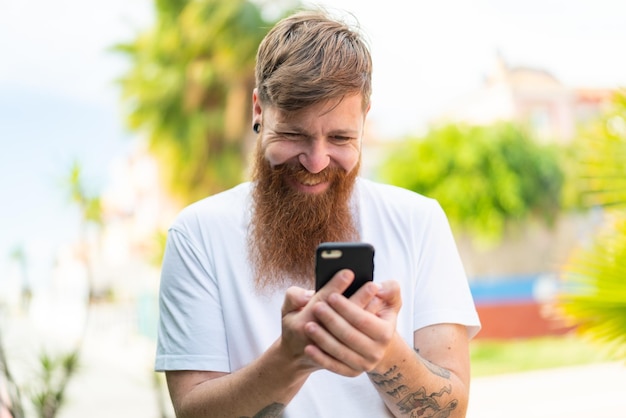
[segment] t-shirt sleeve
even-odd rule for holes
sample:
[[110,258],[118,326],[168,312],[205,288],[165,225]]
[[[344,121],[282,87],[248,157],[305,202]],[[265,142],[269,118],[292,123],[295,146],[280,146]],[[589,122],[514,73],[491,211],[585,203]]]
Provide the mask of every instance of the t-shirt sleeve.
[[159,301],[159,317],[157,347],[155,370],[159,371],[174,370],[196,370],[230,372],[222,308],[217,280],[212,273],[209,258],[199,245],[193,242],[183,230],[174,227],[169,230],[162,266]]
[[415,289],[415,310],[414,325],[416,330],[429,325],[440,323],[455,323],[465,325],[468,329],[468,334],[471,339],[480,329],[480,323],[469,287],[466,274],[447,218],[441,206],[435,201],[431,201],[432,203],[422,240],[418,257],[417,278]]

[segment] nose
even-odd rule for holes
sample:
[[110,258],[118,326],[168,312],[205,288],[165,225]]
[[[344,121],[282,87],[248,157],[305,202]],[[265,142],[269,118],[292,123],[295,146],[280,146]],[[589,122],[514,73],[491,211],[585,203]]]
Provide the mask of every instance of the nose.
[[314,139],[309,142],[308,146],[298,157],[300,163],[311,173],[318,173],[325,169],[330,163],[330,154],[325,140],[321,139]]

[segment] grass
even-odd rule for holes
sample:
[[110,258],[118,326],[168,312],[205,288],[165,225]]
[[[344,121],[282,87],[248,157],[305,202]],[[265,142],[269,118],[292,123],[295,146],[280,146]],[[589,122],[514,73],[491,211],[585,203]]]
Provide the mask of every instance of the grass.
[[477,339],[472,341],[470,347],[472,371],[473,377],[520,372],[541,369],[596,363],[613,360],[601,346],[575,335],[565,335],[524,339],[500,340],[485,340]]

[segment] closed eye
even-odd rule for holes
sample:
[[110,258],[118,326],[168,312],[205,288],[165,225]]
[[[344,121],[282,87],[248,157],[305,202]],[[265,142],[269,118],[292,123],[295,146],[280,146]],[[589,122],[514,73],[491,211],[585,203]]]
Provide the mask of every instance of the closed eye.
[[281,132],[280,135],[287,138],[295,140],[304,138],[303,134],[295,132]]
[[354,139],[353,137],[338,135],[333,135],[335,136],[331,136],[331,139],[336,142],[340,143],[342,142],[346,142],[350,141]]

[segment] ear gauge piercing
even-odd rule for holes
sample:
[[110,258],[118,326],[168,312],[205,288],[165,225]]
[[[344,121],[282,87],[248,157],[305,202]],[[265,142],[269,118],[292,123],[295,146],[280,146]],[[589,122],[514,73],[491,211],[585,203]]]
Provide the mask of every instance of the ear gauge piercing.
[[258,122],[253,125],[253,131],[258,134],[260,133],[260,122],[259,124]]

